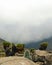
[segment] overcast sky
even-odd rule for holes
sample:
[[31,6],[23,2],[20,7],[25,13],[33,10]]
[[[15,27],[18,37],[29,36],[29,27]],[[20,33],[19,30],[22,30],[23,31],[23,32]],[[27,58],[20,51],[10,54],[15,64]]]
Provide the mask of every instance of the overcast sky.
[[20,41],[18,42],[23,42],[36,41],[41,40],[45,38],[47,38],[51,36],[52,36],[52,0],[0,0],[0,38],[2,38],[9,41],[13,42]]

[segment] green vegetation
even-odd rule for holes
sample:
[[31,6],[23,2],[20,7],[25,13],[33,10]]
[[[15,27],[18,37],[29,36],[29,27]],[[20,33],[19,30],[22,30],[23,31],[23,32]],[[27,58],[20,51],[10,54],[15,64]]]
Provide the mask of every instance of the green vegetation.
[[[0,53],[5,53],[6,56],[14,56],[16,52],[20,54],[23,54],[25,50],[25,45],[21,43],[19,43],[15,45],[14,43],[9,43],[11,42],[4,41],[3,44],[3,48],[5,49],[0,49]],[[48,42],[43,42],[40,44],[40,48],[38,49],[42,50],[46,50],[47,46],[48,46]],[[30,48],[29,51],[30,49],[30,53],[34,54],[35,50],[35,48]],[[1,48],[1,47],[0,46],[0,48]],[[28,56],[28,53],[27,54]]]
[[11,43],[6,41],[4,41],[3,44],[3,46],[6,56],[9,56],[10,54],[10,50],[11,48],[10,47]]
[[17,44],[17,48],[19,53],[23,53],[24,51],[24,46],[26,45],[22,44]]
[[7,41],[3,42],[3,46],[6,56],[11,56],[15,55],[16,52],[20,53],[20,54],[24,52],[24,44],[19,44],[15,45],[13,42],[12,44],[9,42],[5,42]]
[[31,53],[34,53],[34,50],[36,49],[32,48],[30,50]]
[[24,49],[24,44],[17,44],[17,48],[20,49]]
[[28,50],[26,50],[24,54],[24,57],[30,59],[31,59],[30,56],[30,51]]
[[40,44],[40,48],[38,49],[42,50],[46,50],[47,46],[48,46],[48,42],[44,42]]
[[12,43],[12,52],[14,56],[15,54],[18,50],[14,43]]
[[3,44],[4,47],[8,47],[12,44],[10,42],[4,41]]

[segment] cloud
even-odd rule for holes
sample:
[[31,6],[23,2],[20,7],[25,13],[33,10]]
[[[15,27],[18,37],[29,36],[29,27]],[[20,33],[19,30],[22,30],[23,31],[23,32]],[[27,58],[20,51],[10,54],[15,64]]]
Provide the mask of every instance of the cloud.
[[51,36],[52,36],[52,28],[51,30],[52,26],[52,0],[43,0],[45,1],[39,0],[7,0],[9,1],[5,0],[1,0],[3,1],[0,1],[0,37],[6,40],[13,42],[18,42],[16,41],[20,42],[24,42],[35,41],[41,40],[45,38],[47,38]]
[[36,41],[41,40],[45,38],[47,38],[51,36],[52,36],[52,19],[50,20],[51,19],[48,20],[42,24],[38,26],[31,25],[27,25],[19,24],[20,23],[16,24],[12,24],[14,25],[10,24],[8,25],[0,26],[0,37],[6,40],[13,42],[23,42]]

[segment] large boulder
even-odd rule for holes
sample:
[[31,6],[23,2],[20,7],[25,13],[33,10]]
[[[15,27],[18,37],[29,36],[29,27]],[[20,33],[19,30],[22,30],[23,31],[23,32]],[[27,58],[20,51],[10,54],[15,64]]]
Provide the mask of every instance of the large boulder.
[[11,65],[9,64],[14,65],[40,65],[36,63],[35,63],[28,59],[23,57],[19,57],[15,56],[17,57],[8,57],[0,58],[0,65]]
[[47,56],[45,55],[50,54],[46,51],[42,50],[35,50],[35,53],[39,56]]
[[43,63],[43,65],[52,65],[52,54],[47,52],[48,51],[36,50],[35,49],[35,53],[37,53],[32,56],[32,60],[37,63]]

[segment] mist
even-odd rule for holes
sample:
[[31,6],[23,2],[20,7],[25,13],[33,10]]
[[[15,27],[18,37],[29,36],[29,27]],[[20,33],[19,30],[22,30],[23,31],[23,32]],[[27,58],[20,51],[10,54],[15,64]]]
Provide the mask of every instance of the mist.
[[51,4],[52,0],[48,1],[50,0],[43,0],[45,1],[39,0],[18,0],[20,1],[16,0],[12,0],[6,1],[7,0],[3,0],[1,1],[0,2],[0,38],[1,38],[8,41],[13,42],[24,42],[25,43],[26,42],[37,41],[47,38],[52,37],[52,2]]

